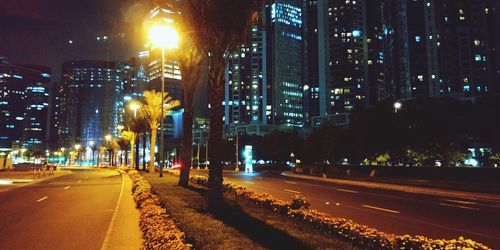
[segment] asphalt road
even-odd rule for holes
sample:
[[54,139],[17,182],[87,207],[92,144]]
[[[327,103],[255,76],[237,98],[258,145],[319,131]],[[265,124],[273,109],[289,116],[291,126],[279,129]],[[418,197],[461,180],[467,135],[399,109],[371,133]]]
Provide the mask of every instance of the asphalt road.
[[[368,225],[388,233],[400,234],[421,235],[434,238],[445,239],[457,238],[463,236],[488,245],[494,249],[500,249],[500,201],[483,200],[441,196],[422,194],[416,194],[407,192],[338,184],[292,178],[270,173],[240,174],[225,172],[225,178],[233,183],[245,186],[251,190],[268,193],[277,198],[290,201],[292,196],[297,195],[307,197],[314,209],[338,217],[350,218],[356,223]],[[192,172],[206,175],[206,171],[196,170]]]
[[31,185],[14,189],[0,193],[0,249],[100,249],[105,237],[118,200],[121,188],[121,176],[116,170],[73,170],[71,174],[48,180]]

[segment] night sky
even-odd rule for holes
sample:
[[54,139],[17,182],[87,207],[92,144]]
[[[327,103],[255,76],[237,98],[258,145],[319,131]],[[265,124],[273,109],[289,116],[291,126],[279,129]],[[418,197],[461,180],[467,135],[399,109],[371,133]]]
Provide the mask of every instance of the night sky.
[[[140,50],[144,40],[142,22],[150,1],[146,0],[1,0],[0,9],[0,56],[6,56],[12,64],[36,64],[50,66],[53,70],[53,81],[60,81],[60,64],[66,60],[82,60],[86,59],[107,60],[126,60],[133,56]],[[105,35],[110,36],[109,44],[97,40],[97,36],[101,37]],[[73,44],[68,43],[72,40]]]

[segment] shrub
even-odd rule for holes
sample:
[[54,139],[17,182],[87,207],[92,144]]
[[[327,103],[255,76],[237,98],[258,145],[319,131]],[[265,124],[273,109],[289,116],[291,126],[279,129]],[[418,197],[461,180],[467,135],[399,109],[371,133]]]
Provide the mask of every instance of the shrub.
[[172,219],[167,215],[166,210],[159,205],[160,204],[158,196],[152,193],[150,184],[135,170],[128,171],[133,183],[132,187],[132,191],[136,205],[140,212],[140,220],[139,225],[143,235],[144,243],[146,249],[193,249],[190,244],[185,243],[185,235],[175,225]]

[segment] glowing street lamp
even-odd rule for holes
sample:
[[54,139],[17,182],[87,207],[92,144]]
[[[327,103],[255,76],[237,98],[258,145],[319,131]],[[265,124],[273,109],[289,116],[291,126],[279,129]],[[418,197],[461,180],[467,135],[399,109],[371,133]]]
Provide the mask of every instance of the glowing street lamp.
[[402,103],[400,102],[395,102],[394,105],[395,113],[397,113],[402,107]]
[[[165,92],[164,88],[165,88],[164,78],[165,72],[165,49],[173,49],[178,48],[178,46],[180,39],[179,33],[171,26],[167,25],[164,23],[155,23],[151,28],[149,32],[149,37],[150,41],[155,48],[161,48],[162,52],[161,69],[161,83],[162,103],[165,98],[164,94]],[[164,176],[163,175],[164,159],[164,108],[162,108],[161,113],[160,138],[160,160],[159,164],[160,170],[160,177]]]
[[121,132],[124,128],[124,126],[122,125],[118,125],[117,128],[119,130],[120,134]]
[[138,117],[137,116],[137,111],[141,106],[136,102],[132,102],[129,104],[129,108],[134,111],[134,118]]

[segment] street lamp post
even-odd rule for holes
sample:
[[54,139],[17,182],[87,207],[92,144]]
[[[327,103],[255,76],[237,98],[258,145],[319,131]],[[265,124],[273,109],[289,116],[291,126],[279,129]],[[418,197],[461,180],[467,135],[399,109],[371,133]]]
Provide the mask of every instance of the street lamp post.
[[395,102],[394,105],[395,113],[399,113],[398,112],[402,107],[402,103],[398,101],[399,102]]
[[236,148],[235,152],[236,156],[236,167],[235,171],[238,172],[239,170],[239,134],[237,130],[236,137]]
[[161,113],[160,136],[160,159],[159,163],[160,171],[160,177],[163,177],[163,170],[165,162],[164,159],[164,124],[165,110],[164,106],[165,94],[165,70],[165,49],[174,49],[178,47],[179,35],[173,27],[164,24],[158,23],[151,27],[149,37],[153,46],[157,48],[161,48],[161,85],[162,107]]
[[129,106],[131,110],[132,109],[134,112],[134,118],[137,118],[137,111],[140,107],[140,105],[139,104],[135,102],[131,102]]

